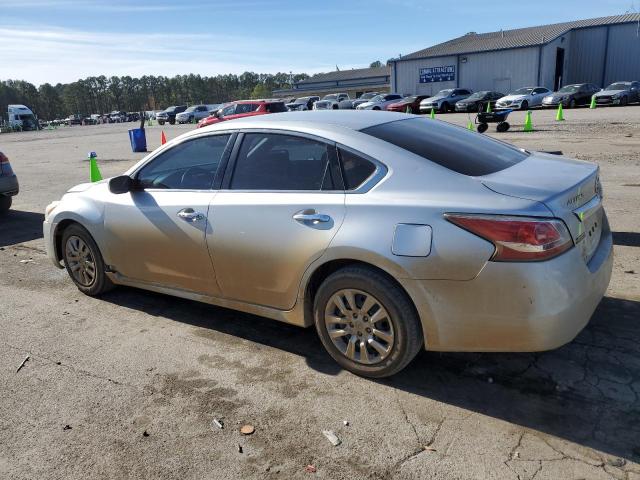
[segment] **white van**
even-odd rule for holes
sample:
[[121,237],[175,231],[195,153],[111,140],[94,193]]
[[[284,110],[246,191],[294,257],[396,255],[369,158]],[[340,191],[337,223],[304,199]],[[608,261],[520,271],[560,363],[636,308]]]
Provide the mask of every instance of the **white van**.
[[19,128],[23,130],[36,130],[39,128],[37,119],[32,111],[24,105],[15,104],[13,105],[8,105],[8,122],[11,127],[15,128]]

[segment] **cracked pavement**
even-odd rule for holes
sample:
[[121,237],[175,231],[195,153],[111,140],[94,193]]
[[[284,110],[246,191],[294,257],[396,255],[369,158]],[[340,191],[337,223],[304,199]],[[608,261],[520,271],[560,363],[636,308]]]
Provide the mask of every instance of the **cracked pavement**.
[[[585,330],[570,344],[548,353],[498,354],[422,352],[407,369],[391,379],[372,381],[343,372],[324,352],[313,330],[307,330],[216,307],[128,288],[119,288],[99,299],[82,296],[63,272],[52,267],[45,257],[40,224],[45,205],[88,176],[86,152],[96,150],[104,176],[120,173],[142,156],[129,152],[126,124],[68,128],[50,132],[1,135],[2,149],[9,157],[22,185],[12,212],[0,219],[0,479],[172,478],[481,479],[640,479],[640,214],[640,106],[626,108],[566,111],[564,124],[553,122],[554,112],[534,112],[534,134],[517,132],[524,116],[517,112],[510,117],[513,131],[495,137],[529,148],[564,151],[567,155],[596,162],[601,166],[606,206],[614,234],[616,260],[611,287]],[[159,145],[160,127],[146,129],[150,147]],[[332,429],[343,442],[334,448],[321,433]],[[245,422],[256,426],[255,434],[244,437],[237,431]],[[450,114],[443,119],[465,126],[467,115]],[[191,127],[165,127],[169,139]],[[210,426],[214,417],[224,423],[224,429]],[[315,465],[317,473],[305,473],[306,465]],[[27,354],[31,358],[16,372]]]

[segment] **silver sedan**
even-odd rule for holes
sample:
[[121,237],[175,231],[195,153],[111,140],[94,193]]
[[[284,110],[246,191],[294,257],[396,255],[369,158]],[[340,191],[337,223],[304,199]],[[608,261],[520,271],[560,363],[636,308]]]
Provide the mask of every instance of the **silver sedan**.
[[329,111],[276,114],[240,119],[192,131],[160,147],[122,175],[98,183],[78,185],[46,208],[44,226],[48,253],[55,266],[65,268],[79,289],[89,295],[101,295],[115,285],[126,285],[205,302],[263,316],[304,327],[314,325],[325,348],[342,367],[363,376],[384,377],[400,371],[422,348],[438,351],[535,351],[553,349],[572,340],[587,323],[607,288],[612,270],[612,236],[603,207],[597,165],[542,153],[526,151],[446,123],[398,113]]

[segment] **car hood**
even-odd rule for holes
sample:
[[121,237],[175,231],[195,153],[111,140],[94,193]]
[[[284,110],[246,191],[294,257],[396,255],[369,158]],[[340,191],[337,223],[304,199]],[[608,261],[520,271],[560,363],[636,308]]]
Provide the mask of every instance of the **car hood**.
[[618,94],[627,92],[629,90],[605,90],[598,92],[594,95],[599,96],[612,96]]
[[439,101],[444,99],[448,97],[440,96],[432,96],[434,97],[430,97],[421,101],[422,104],[422,102],[429,103]]
[[501,98],[497,101],[503,102],[501,101],[513,101],[524,100],[529,95],[508,95],[506,96]]
[[361,107],[368,107],[376,105],[379,105],[384,102],[377,102],[367,101],[358,105]]

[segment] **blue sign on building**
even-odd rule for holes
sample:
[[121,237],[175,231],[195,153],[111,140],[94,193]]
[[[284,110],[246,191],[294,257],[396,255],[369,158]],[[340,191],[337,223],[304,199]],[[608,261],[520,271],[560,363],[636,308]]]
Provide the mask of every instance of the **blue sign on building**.
[[427,83],[440,82],[451,81],[455,80],[455,65],[449,66],[435,67],[421,68],[419,71],[420,76],[419,83]]

